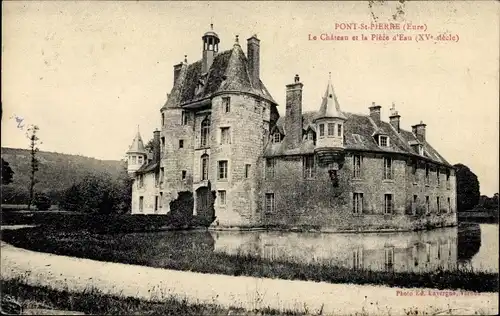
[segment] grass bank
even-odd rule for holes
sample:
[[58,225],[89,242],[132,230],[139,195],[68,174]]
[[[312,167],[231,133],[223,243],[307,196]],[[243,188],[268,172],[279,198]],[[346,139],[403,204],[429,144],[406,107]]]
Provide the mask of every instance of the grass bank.
[[335,266],[322,262],[307,263],[282,260],[271,260],[244,254],[231,255],[214,251],[214,239],[202,237],[209,232],[169,232],[168,238],[161,238],[156,234],[98,234],[86,231],[62,231],[48,227],[38,227],[2,231],[2,240],[18,247],[44,252],[103,261],[124,263],[179,270],[239,276],[240,275],[295,280],[320,281],[332,283],[372,284],[408,288],[460,289],[481,292],[496,292],[498,288],[498,273],[480,272],[463,269],[451,271],[441,270],[430,273],[358,270]]
[[193,304],[189,303],[184,299],[179,299],[172,296],[164,298],[159,298],[158,302],[148,301],[130,297],[117,296],[105,294],[94,288],[90,288],[81,293],[71,292],[67,290],[57,290],[44,286],[35,286],[29,285],[20,278],[9,280],[1,280],[1,287],[2,295],[9,295],[19,302],[24,309],[52,309],[82,312],[86,314],[101,315],[222,315],[304,315],[300,312],[288,311],[281,311],[270,309],[248,311],[238,308],[233,308],[227,309],[214,304]]

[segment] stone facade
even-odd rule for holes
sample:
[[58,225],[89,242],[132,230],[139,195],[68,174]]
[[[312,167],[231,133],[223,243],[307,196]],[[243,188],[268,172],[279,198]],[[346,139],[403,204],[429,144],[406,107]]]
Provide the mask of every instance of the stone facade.
[[202,37],[204,50],[212,48],[213,56],[204,52],[202,60],[189,64],[185,61],[174,66],[174,85],[165,105],[161,109],[161,130],[157,144],[159,154],[139,168],[131,165],[134,182],[132,213],[164,214],[170,212],[170,203],[178,198],[179,192],[191,192],[194,198],[193,214],[199,217],[208,217],[208,196],[214,191],[216,195],[214,227],[264,227],[307,228],[330,231],[411,230],[456,225],[456,187],[453,167],[425,141],[426,124],[415,124],[411,133],[400,128],[400,115],[393,111],[390,124],[381,120],[381,107],[372,103],[369,116],[342,112],[330,81],[318,113],[302,112],[302,84],[297,74],[292,84],[286,85],[286,116],[280,119],[276,103],[260,79],[260,41],[254,36],[248,39],[248,60],[242,50],[237,37],[232,49],[218,53],[220,41],[216,33],[210,30]]

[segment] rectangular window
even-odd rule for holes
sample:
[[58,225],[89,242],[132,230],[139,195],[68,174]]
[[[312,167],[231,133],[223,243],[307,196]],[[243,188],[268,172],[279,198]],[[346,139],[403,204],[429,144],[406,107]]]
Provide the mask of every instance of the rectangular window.
[[186,179],[187,171],[186,170],[182,170],[181,177],[182,175],[182,180],[185,180]]
[[428,241],[426,244],[426,257],[428,264],[431,260],[431,245]]
[[255,103],[255,107],[254,109],[255,113],[259,113],[260,112],[261,102],[260,100],[256,100]]
[[138,188],[142,188],[144,185],[144,181],[143,176],[141,173],[138,177]]
[[218,193],[219,205],[224,206],[226,205],[226,191],[224,190],[219,190]]
[[161,113],[161,125],[164,126],[165,124],[165,114],[163,113]]
[[245,178],[249,178],[250,174],[250,170],[251,166],[250,164],[245,164]]
[[160,192],[159,204],[159,208],[161,209],[163,204],[163,192]]
[[418,197],[417,195],[413,195],[413,198],[411,208],[412,214],[415,215],[416,213],[417,205],[418,201]]
[[314,178],[315,174],[315,159],[313,155],[309,155],[311,156],[304,156],[303,159],[303,175],[304,179],[310,179]]
[[181,124],[183,125],[187,125],[188,123],[188,117],[189,117],[187,112],[183,111],[181,115]]
[[425,170],[425,184],[428,185],[429,185],[429,179],[430,169],[429,165],[426,165]]
[[436,199],[437,212],[439,215],[440,211],[440,199],[438,196]]
[[450,189],[450,172],[448,169],[446,172],[446,188],[449,189]]
[[337,136],[340,137],[342,136],[342,126],[343,125],[339,124],[337,126]]
[[138,164],[142,165],[143,163],[143,156],[138,156]]
[[394,248],[390,247],[384,249],[385,255],[385,265],[386,269],[392,269],[394,265]]
[[356,179],[360,179],[361,177],[361,165],[362,157],[358,155],[354,155],[353,158],[353,178]]
[[270,179],[274,177],[275,173],[275,161],[273,158],[270,158],[266,159],[266,179]]
[[161,156],[163,156],[165,152],[165,137],[161,137]]
[[164,167],[161,167],[160,170],[160,184],[163,183],[164,179]]
[[230,97],[224,97],[222,98],[222,102],[223,112],[225,113],[229,113],[230,111]]
[[430,214],[430,200],[429,196],[426,196],[426,214]]
[[265,196],[265,207],[266,213],[274,213],[275,208],[274,193],[266,193]]
[[393,178],[392,165],[392,159],[390,158],[385,157],[384,160],[384,170],[383,179],[385,180],[389,180]]
[[352,267],[354,268],[352,269],[359,269],[363,268],[363,250],[362,248],[358,248],[354,250],[353,249],[352,255],[353,263]]
[[184,140],[180,139],[179,142],[179,148],[183,148],[184,146]]
[[452,212],[451,207],[451,199],[449,198],[447,198],[448,209],[448,213],[451,213]]
[[159,200],[158,196],[155,196],[155,198],[154,211],[157,211],[158,210]]
[[388,141],[388,137],[386,136],[384,136],[380,135],[379,138],[379,146],[383,147],[387,147],[389,143]]
[[419,263],[418,256],[418,246],[416,243],[414,246],[413,244],[412,251],[412,255],[414,262],[414,266],[417,267]]
[[221,130],[221,133],[220,144],[229,144],[231,143],[230,134],[230,128],[228,127],[223,127],[219,130]]
[[218,178],[219,180],[223,180],[227,179],[228,175],[228,161],[219,161],[218,164]]
[[335,126],[335,124],[333,123],[328,123],[328,136],[334,136]]
[[353,214],[361,214],[363,210],[363,193],[353,193]]
[[417,163],[416,161],[412,161],[411,166],[411,173],[414,185],[415,184],[418,182],[417,173]]
[[201,157],[201,180],[208,180],[208,174],[209,160],[209,156],[205,154]]
[[320,137],[324,137],[325,129],[324,124],[320,124],[319,127],[319,133],[320,135],[319,134]]
[[436,171],[437,186],[441,185],[440,184],[440,172],[438,168]]
[[143,212],[144,204],[144,198],[145,197],[141,196],[139,198],[139,212]]
[[392,194],[385,194],[384,197],[384,202],[385,200],[384,207],[384,213],[387,214],[392,214],[393,210],[393,199]]

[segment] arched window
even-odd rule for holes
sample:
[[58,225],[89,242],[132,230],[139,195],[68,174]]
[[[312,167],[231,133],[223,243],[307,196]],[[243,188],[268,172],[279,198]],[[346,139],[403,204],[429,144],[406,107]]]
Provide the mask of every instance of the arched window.
[[201,124],[201,139],[200,146],[203,147],[208,147],[210,135],[210,118],[208,117],[204,119]]
[[209,159],[209,155],[205,154],[201,156],[201,180],[208,180],[208,175]]

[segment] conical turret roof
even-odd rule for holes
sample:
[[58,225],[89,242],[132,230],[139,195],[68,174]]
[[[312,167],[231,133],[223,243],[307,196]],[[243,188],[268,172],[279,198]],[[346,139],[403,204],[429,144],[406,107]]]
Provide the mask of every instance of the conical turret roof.
[[140,134],[139,129],[132,143],[127,152],[127,154],[136,153],[143,154],[147,154],[147,152],[145,149],[143,141]]
[[330,78],[323,98],[321,106],[316,119],[327,118],[338,118],[346,120],[345,116],[340,109],[340,106],[338,101]]

